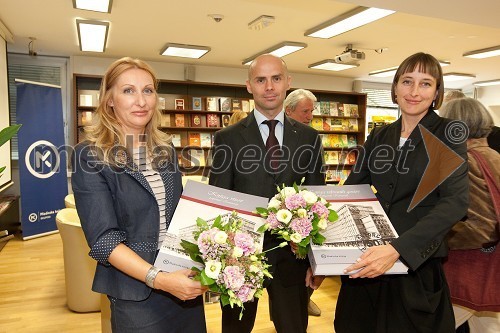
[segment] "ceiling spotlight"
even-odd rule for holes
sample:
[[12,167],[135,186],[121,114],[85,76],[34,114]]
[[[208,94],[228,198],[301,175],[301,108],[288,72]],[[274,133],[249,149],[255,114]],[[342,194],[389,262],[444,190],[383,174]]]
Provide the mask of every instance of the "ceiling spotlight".
[[273,23],[275,22],[275,16],[261,15],[256,19],[248,23],[248,28],[252,30],[261,30],[267,27]]
[[211,18],[217,23],[221,22],[224,18],[224,16],[220,14],[208,14],[207,16]]

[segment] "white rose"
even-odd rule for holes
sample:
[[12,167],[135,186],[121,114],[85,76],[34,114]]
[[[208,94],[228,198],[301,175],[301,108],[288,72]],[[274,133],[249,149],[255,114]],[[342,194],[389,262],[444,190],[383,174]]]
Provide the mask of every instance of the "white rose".
[[318,222],[318,228],[322,230],[326,229],[327,225],[327,220],[325,219],[320,219]]
[[297,193],[295,189],[292,187],[284,187],[280,192],[281,196],[283,199],[287,197]]
[[226,242],[228,235],[223,231],[219,231],[215,234],[214,239],[214,241],[218,244],[224,244]]
[[205,274],[209,277],[213,279],[217,279],[220,273],[222,265],[221,262],[212,260],[208,260],[205,264]]
[[307,204],[314,204],[317,200],[318,198],[316,194],[312,192],[305,190],[304,190],[300,192],[300,193],[305,200]]
[[327,203],[327,200],[321,197],[320,200],[320,202],[324,205],[328,204]]
[[297,210],[297,214],[300,218],[304,218],[307,217],[307,210],[306,210],[302,208],[301,208]]
[[241,257],[243,254],[243,249],[242,249],[238,247],[234,247],[232,255],[232,257],[237,258]]
[[293,241],[295,243],[300,243],[302,241],[302,237],[299,233],[295,233],[290,236],[291,241]]
[[289,210],[283,209],[281,209],[276,213],[276,217],[278,221],[284,223],[284,224],[288,224],[292,218],[292,214]]
[[272,198],[268,204],[268,209],[271,208],[279,209],[281,206],[281,201],[275,198]]

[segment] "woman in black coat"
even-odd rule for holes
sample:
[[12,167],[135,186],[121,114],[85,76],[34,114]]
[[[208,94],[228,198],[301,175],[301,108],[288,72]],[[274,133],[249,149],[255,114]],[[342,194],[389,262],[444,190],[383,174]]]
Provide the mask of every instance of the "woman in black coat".
[[[358,162],[344,184],[372,184],[377,192],[377,196],[400,237],[390,244],[371,247],[352,265],[346,268],[346,276],[342,276],[342,284],[337,304],[334,324],[336,333],[394,332],[451,333],[455,331],[454,320],[449,291],[442,267],[442,260],[448,253],[443,239],[454,224],[466,214],[468,202],[467,160],[465,138],[456,138],[451,121],[440,117],[434,112],[442,103],[444,89],[442,71],[438,61],[429,54],[417,53],[404,60],[396,72],[392,87],[392,100],[400,106],[401,117],[394,123],[374,129],[359,153]],[[409,269],[407,275],[383,275],[399,258]]]

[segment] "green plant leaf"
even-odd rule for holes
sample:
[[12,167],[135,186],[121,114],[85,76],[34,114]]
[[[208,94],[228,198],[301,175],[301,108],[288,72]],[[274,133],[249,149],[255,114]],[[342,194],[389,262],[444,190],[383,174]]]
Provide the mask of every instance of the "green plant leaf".
[[268,210],[265,208],[261,207],[257,207],[256,210],[258,214],[266,216],[268,215]]
[[336,221],[338,219],[338,215],[336,211],[334,210],[330,210],[328,218],[329,221],[332,222]]
[[5,128],[0,131],[0,146],[1,146],[11,139],[18,131],[22,125],[20,124],[16,124],[18,125],[13,125]]
[[212,225],[212,228],[217,228],[221,230],[224,230],[224,228],[221,221],[222,221],[222,219],[220,215],[218,216],[217,216]]
[[320,245],[324,243],[323,242],[327,239],[324,236],[319,233],[317,233],[313,239],[313,243],[316,244]]
[[215,280],[211,278],[206,275],[205,270],[203,270],[200,275],[201,276],[201,280],[200,281],[202,285],[209,286],[215,283]]
[[220,299],[220,300],[222,304],[222,306],[225,306],[229,304],[229,296],[225,294],[221,294]]
[[204,228],[208,227],[208,223],[204,220],[203,219],[198,217],[196,221],[198,227],[203,228]]

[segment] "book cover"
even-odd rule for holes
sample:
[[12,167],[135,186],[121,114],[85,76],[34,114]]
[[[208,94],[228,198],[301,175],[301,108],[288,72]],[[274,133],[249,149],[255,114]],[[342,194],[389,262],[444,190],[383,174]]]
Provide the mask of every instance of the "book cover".
[[222,127],[226,127],[229,126],[230,116],[225,114],[226,115],[222,115]]
[[238,111],[242,111],[242,103],[241,99],[233,98],[232,101],[232,110],[233,112]]
[[340,148],[347,148],[348,146],[348,141],[347,134],[338,134]]
[[317,101],[318,102],[314,102],[314,108],[312,114],[315,115],[321,115],[321,110],[320,112],[321,106],[321,102]]
[[242,106],[242,111],[247,112],[247,113],[251,111],[250,107],[250,103],[249,100],[245,99],[243,99],[241,100]]
[[222,112],[231,112],[231,98],[227,97],[220,97],[219,100],[219,110]]
[[191,127],[202,127],[202,116],[199,114],[192,114],[191,117]]
[[180,110],[184,110],[184,99],[175,99],[175,109]]
[[90,125],[92,124],[93,114],[93,112],[89,111],[83,111],[81,115],[81,125],[85,126]]
[[188,135],[188,145],[191,146],[195,146],[199,147],[201,144],[201,140],[200,133],[196,132],[190,132]]
[[333,102],[333,101],[329,103],[330,107],[330,115],[333,116],[338,116],[338,102]]
[[166,99],[163,97],[158,97],[158,103],[159,103],[158,105],[159,109],[164,110],[166,107]]
[[220,125],[219,118],[217,114],[207,114],[207,127],[220,127]]
[[336,118],[332,118],[331,121],[331,130],[334,131],[341,131],[343,130],[342,125],[342,119]]
[[330,102],[328,101],[321,101],[320,104],[320,111],[321,115],[330,115]]
[[358,119],[352,118],[348,119],[347,118],[348,124],[348,130],[351,131],[358,131]]
[[324,119],[315,117],[315,118],[312,119],[311,123],[311,127],[316,130],[322,131],[323,129],[323,120]]
[[178,127],[185,127],[185,121],[184,114],[175,114],[175,126]]
[[202,98],[200,97],[192,97],[192,110],[194,110],[198,111],[203,109],[202,104]]
[[[399,236],[369,185],[361,185],[327,186],[308,186],[306,188],[329,201],[333,209],[337,212],[339,219],[333,223],[329,223],[327,227],[322,233],[326,238],[324,245],[312,245],[308,255],[314,275],[345,275],[344,269],[355,262],[364,251],[370,246],[388,244]],[[408,268],[399,259],[386,274],[407,274]]]
[[330,147],[335,148],[340,148],[342,147],[339,135],[337,134],[328,134],[328,138],[330,142]]
[[211,133],[207,132],[201,132],[200,135],[200,146],[203,147],[210,147],[212,146],[212,142]]
[[340,103],[338,103],[338,115],[339,117],[343,117],[344,115],[344,104]]
[[349,119],[341,119],[342,123],[342,131],[348,131],[349,129]]
[[347,134],[347,147],[349,148],[353,148],[357,146],[357,139],[356,135],[349,134],[348,136]]
[[325,164],[330,165],[334,165],[339,164],[339,162],[338,151],[326,151],[324,152]]
[[331,124],[330,126],[331,119],[329,118],[322,118],[323,122],[323,125],[322,126],[324,131],[330,131],[331,129]]
[[163,127],[170,127],[171,125],[171,119],[170,114],[163,114],[162,112],[160,120],[160,126]]
[[344,116],[349,117],[357,117],[359,116],[358,109],[358,105],[356,104],[344,104]]
[[208,97],[206,98],[207,104],[207,111],[218,111],[218,97]]
[[172,133],[171,136],[172,143],[174,147],[181,147],[181,135],[177,133]]
[[257,207],[267,207],[268,198],[260,197],[228,190],[194,181],[188,179],[169,226],[167,236],[162,244],[154,265],[164,271],[169,272],[196,266],[200,269],[204,268],[198,263],[194,262],[180,245],[181,238],[194,243],[193,232],[196,228],[196,221],[199,216],[210,224],[218,215],[222,216],[222,220],[226,222],[231,212],[236,211],[243,222],[243,229],[253,235],[257,244],[262,247],[263,235],[256,230],[266,221],[252,211]]
[[203,150],[201,149],[190,149],[189,151],[191,167],[197,167],[204,166],[206,165],[205,160],[205,154]]

